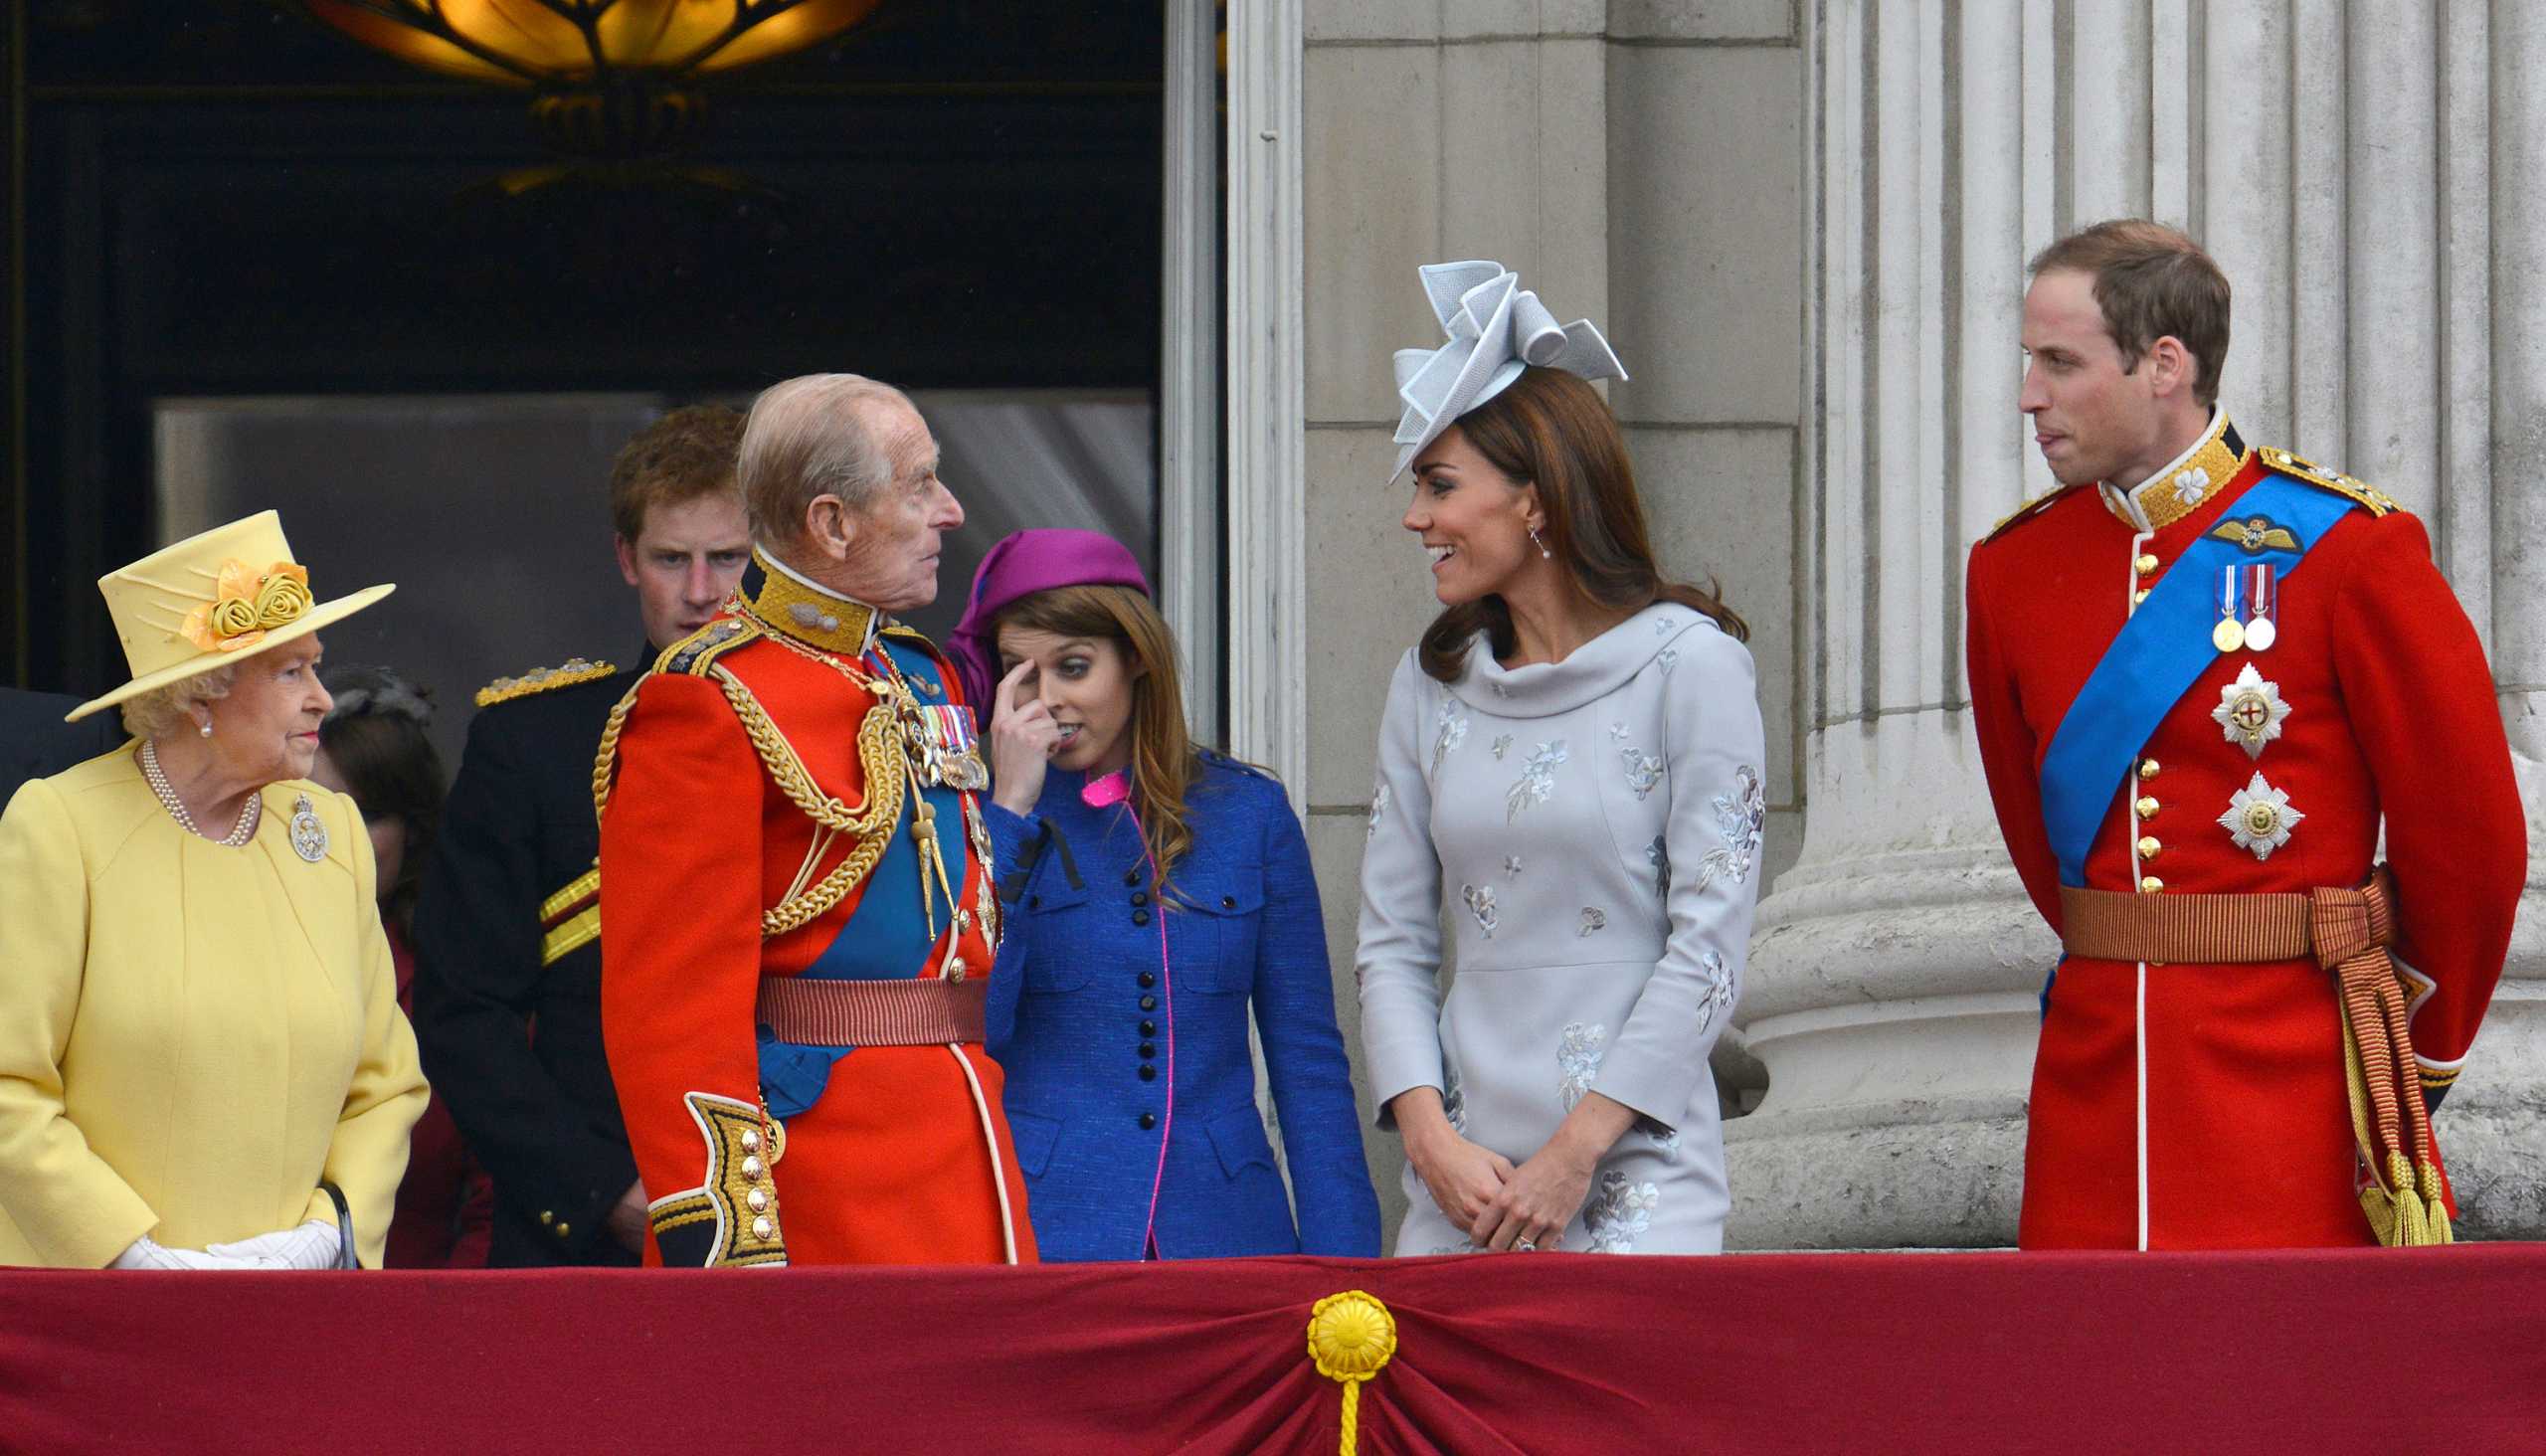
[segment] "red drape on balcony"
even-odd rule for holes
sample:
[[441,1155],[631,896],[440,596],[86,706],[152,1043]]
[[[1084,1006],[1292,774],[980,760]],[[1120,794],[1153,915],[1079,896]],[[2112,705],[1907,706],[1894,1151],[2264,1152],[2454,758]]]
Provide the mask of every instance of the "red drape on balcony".
[[1309,1363],[1304,1332],[1314,1301],[1348,1287],[1371,1291],[1395,1313],[1400,1348],[1360,1403],[1363,1453],[1600,1452],[2414,1451],[2463,1454],[2546,1450],[2546,1245],[2428,1250],[2180,1255],[1820,1255],[1652,1258],[1555,1255],[1381,1261],[1281,1258],[1169,1265],[1009,1269],[147,1274],[0,1271],[0,1449],[12,1452],[632,1452],[662,1451],[1334,1452],[1341,1392]]

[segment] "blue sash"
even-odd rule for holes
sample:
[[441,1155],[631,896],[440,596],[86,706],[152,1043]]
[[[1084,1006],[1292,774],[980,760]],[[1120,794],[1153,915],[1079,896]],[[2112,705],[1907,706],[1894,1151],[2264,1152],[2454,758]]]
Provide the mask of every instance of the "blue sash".
[[2042,812],[2064,884],[2083,887],[2085,859],[2138,749],[2219,654],[2210,637],[2218,620],[2216,592],[2227,566],[2271,562],[2283,580],[2355,501],[2277,473],[2267,473],[2218,518],[2224,523],[2261,515],[2293,532],[2298,548],[2248,552],[2237,542],[2207,535],[2191,544],[2153,588],[2105,652],[2064,716],[2040,769]]

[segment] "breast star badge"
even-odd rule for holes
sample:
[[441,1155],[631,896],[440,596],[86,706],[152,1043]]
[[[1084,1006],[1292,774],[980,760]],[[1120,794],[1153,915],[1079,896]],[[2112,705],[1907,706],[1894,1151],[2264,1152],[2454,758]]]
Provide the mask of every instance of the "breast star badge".
[[2266,744],[2282,737],[2282,722],[2292,709],[2280,698],[2277,683],[2262,678],[2254,664],[2248,661],[2235,681],[2221,688],[2222,701],[2210,714],[2222,727],[2226,741],[2242,746],[2251,759],[2259,759]]
[[2306,816],[2289,806],[2287,792],[2271,787],[2258,771],[2246,788],[2233,794],[2230,809],[2216,821],[2229,830],[2238,847],[2251,851],[2260,860],[2268,860],[2272,853],[2288,842],[2293,826]]

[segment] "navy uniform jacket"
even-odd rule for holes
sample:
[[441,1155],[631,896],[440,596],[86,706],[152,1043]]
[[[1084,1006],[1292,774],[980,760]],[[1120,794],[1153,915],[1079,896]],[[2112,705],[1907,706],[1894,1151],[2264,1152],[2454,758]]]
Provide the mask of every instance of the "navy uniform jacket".
[[77,723],[64,723],[63,716],[81,703],[77,697],[0,687],[0,806],[4,806],[20,785],[33,779],[45,778],[121,746],[126,740],[117,713],[110,707]]
[[[1288,1253],[1374,1257],[1379,1251],[1378,1214],[1334,1006],[1325,930],[1304,833],[1278,783],[1254,770],[1206,753],[1203,771],[1186,796],[1192,846],[1174,868],[1167,889],[1167,973],[1162,976],[1160,928],[1138,832],[1127,806],[1087,807],[1082,774],[1050,770],[1031,818],[984,806],[998,852],[1005,926],[990,994],[989,1046],[1006,1072],[1004,1103],[1044,1260],[1139,1260],[1151,1231],[1163,1258]],[[1253,1008],[1296,1196],[1296,1223],[1259,1112],[1246,1028]]]
[[650,661],[650,650],[627,670],[496,701],[475,716],[415,914],[415,1027],[428,1077],[447,1102],[468,1148],[492,1177],[495,1200],[489,1263],[496,1266],[636,1263],[637,1258],[604,1233],[603,1219],[636,1177],[603,1046],[600,1015],[601,945],[597,932],[550,965],[542,965],[548,923],[569,927],[577,910],[542,915],[542,905],[594,871],[600,842],[592,793],[593,764],[606,717]]

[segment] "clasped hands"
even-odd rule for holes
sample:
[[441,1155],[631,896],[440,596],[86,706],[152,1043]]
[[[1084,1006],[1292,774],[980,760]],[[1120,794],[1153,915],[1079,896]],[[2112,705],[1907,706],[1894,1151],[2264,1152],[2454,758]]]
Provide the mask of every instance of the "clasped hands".
[[1558,1248],[1563,1231],[1586,1201],[1598,1159],[1634,1121],[1632,1110],[1598,1093],[1587,1093],[1542,1148],[1519,1164],[1465,1139],[1444,1116],[1438,1090],[1427,1086],[1404,1093],[1394,1102],[1409,1162],[1447,1220],[1466,1231],[1477,1248],[1494,1251],[1549,1251]]
[[341,1232],[332,1220],[313,1219],[296,1226],[234,1242],[212,1244],[200,1251],[162,1245],[146,1235],[135,1240],[109,1266],[118,1269],[323,1270],[336,1266],[341,1248]]

